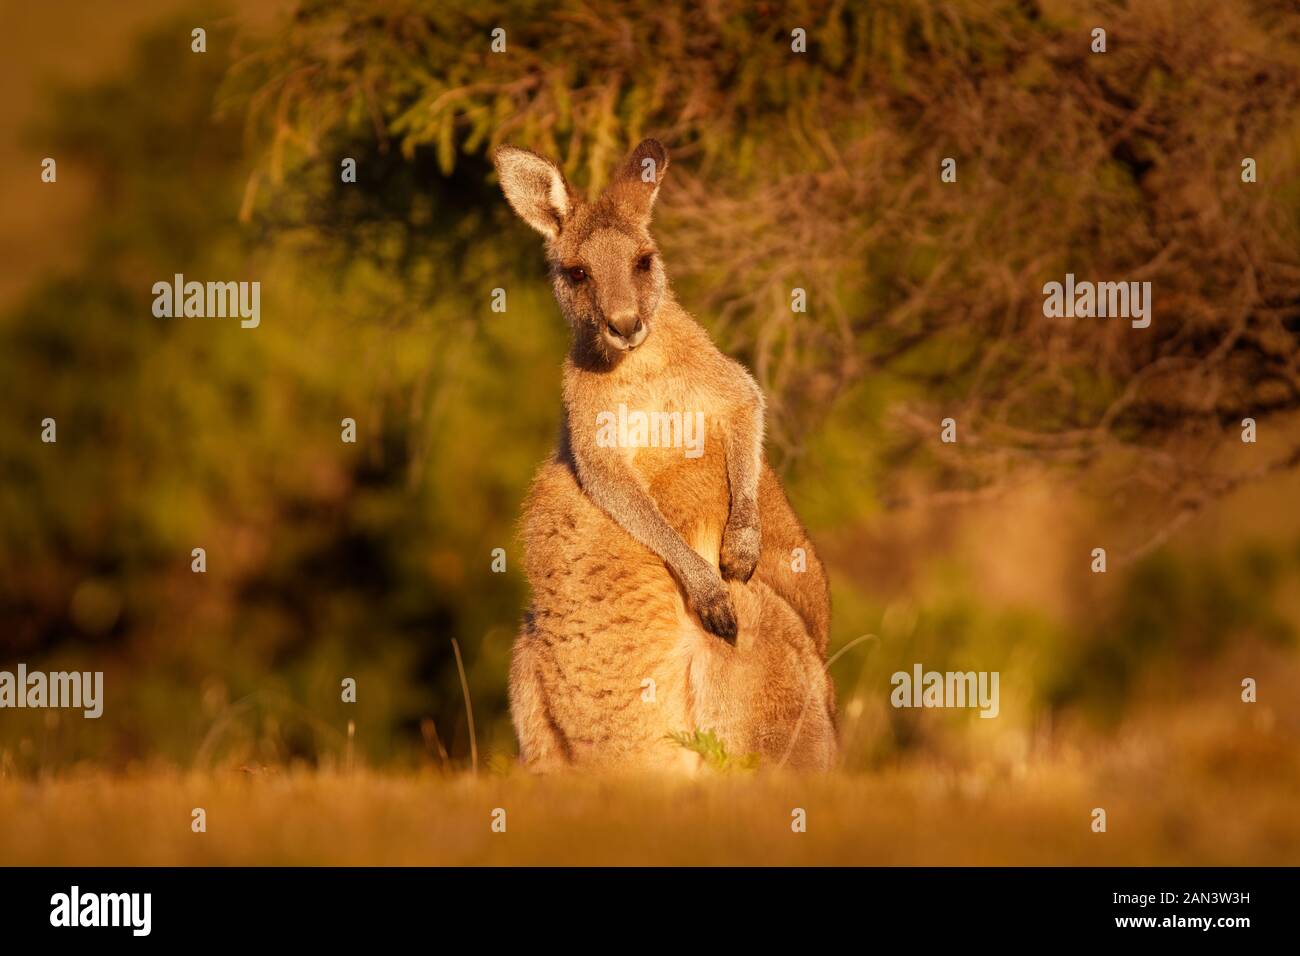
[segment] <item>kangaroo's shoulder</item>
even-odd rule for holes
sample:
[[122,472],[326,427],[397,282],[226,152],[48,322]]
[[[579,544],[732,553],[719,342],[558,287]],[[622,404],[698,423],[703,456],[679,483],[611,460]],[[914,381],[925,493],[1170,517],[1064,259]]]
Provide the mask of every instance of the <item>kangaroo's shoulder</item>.
[[691,369],[720,385],[758,394],[761,400],[761,393],[753,376],[745,364],[722,350],[705,327],[674,299],[665,307],[671,317],[673,352],[668,364],[675,369]]

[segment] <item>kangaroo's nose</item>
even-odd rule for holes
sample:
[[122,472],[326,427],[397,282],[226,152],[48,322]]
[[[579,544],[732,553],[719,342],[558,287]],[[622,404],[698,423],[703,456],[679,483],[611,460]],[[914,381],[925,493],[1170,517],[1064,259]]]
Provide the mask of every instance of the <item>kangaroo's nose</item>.
[[608,318],[608,332],[617,338],[627,341],[631,340],[643,329],[643,323],[637,312],[628,310],[613,315]]

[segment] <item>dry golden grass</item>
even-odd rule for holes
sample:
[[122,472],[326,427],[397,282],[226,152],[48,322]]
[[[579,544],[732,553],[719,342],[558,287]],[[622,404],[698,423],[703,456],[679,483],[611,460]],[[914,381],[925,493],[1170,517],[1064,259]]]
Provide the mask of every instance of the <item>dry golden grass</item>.
[[[988,768],[955,772],[939,766],[913,766],[872,774],[837,774],[815,779],[746,774],[663,781],[531,777],[525,774],[459,776],[313,772],[105,775],[0,782],[0,865],[288,865],[821,864],[1046,865],[1069,864],[1295,864],[1300,861],[1300,827],[1294,793],[1296,766],[1267,743],[1239,750],[1233,764],[1195,757],[1177,773],[1122,752],[1100,765],[1079,756],[1007,771]],[[1096,805],[1108,809],[1108,833],[1092,833],[1089,814]],[[193,807],[207,810],[207,833],[190,832]],[[499,806],[507,811],[507,833],[491,832],[492,811]],[[791,832],[791,810],[807,810],[807,833]],[[1251,767],[1270,768],[1266,782]]]
[[[1210,694],[1142,689],[1130,717],[1108,729],[1073,720],[1030,734],[1007,712],[1000,721],[939,722],[939,715],[925,714],[932,741],[881,769],[803,777],[767,771],[702,772],[695,778],[534,777],[493,753],[489,771],[452,773],[274,768],[187,772],[159,768],[114,775],[97,769],[48,772],[32,779],[0,760],[0,865],[982,865],[1298,865],[1300,859],[1300,698],[1285,692],[1298,678],[1289,653],[1273,668],[1259,663],[1267,699],[1243,704],[1232,685],[1222,693],[1223,675],[1243,672],[1241,663],[1211,668]],[[846,758],[863,751],[867,737],[885,732],[845,718],[841,726]],[[207,832],[191,832],[191,810],[206,809]],[[1092,810],[1107,810],[1107,833],[1092,832]],[[791,811],[806,810],[807,832],[791,832]],[[495,808],[506,810],[506,833],[491,832]],[[950,740],[937,733],[942,725],[956,732]]]

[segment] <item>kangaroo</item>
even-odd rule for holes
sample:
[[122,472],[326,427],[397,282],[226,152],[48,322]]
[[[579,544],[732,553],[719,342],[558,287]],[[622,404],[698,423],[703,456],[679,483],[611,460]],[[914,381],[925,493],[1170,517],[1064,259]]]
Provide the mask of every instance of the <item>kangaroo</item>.
[[513,650],[510,677],[511,711],[525,765],[540,772],[564,767],[693,769],[700,758],[668,739],[673,732],[713,731],[732,754],[756,754],[766,763],[824,770],[836,754],[833,687],[824,668],[830,614],[826,573],[763,453],[764,398],[745,367],[720,352],[700,325],[675,301],[659,251],[647,228],[668,163],[666,148],[650,138],[631,151],[597,201],[584,202],[552,161],[526,150],[502,145],[493,156],[503,191],[513,211],[543,236],[552,287],[573,335],[563,371],[564,420],[556,453],[538,472],[525,503],[521,529],[531,601]]

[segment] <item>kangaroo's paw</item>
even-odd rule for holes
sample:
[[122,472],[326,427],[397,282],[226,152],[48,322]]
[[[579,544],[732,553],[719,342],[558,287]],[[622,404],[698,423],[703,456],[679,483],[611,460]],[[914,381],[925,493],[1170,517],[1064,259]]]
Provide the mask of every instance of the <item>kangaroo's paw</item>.
[[699,617],[704,628],[709,632],[731,643],[735,643],[738,628],[736,614],[728,588],[710,567],[712,580],[701,586],[694,589],[690,596],[692,607]]
[[758,524],[740,524],[729,521],[724,531],[721,546],[719,562],[721,574],[724,579],[747,582],[753,574],[759,559],[761,546],[761,534]]

